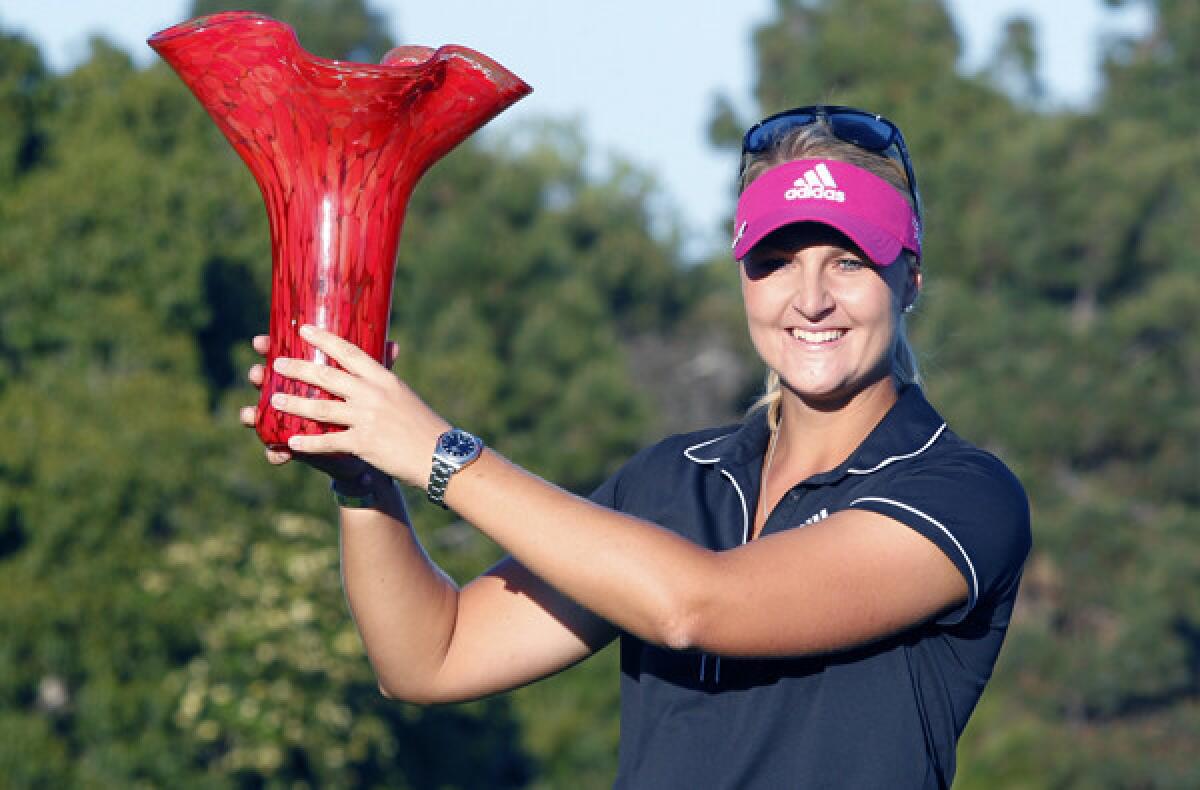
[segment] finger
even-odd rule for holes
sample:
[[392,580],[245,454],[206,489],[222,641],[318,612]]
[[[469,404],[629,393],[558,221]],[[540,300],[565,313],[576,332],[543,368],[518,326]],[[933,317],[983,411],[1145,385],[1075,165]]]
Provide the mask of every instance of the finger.
[[314,385],[333,395],[347,397],[354,388],[356,381],[354,376],[330,366],[300,359],[279,357],[275,359],[273,365],[275,372],[286,377]]
[[345,453],[352,453],[350,431],[346,430],[314,435],[294,435],[288,439],[288,447],[293,453],[318,454]]
[[239,411],[239,418],[242,424],[247,427],[255,427],[257,415],[257,409],[254,407],[248,406],[246,407],[242,407]]
[[290,414],[322,422],[340,425],[350,425],[353,421],[353,413],[351,409],[345,402],[311,398],[304,398],[276,392],[270,399],[271,406],[280,411]]
[[257,335],[252,340],[252,346],[255,351],[261,355],[265,355],[269,352],[270,346],[270,342],[269,335]]
[[261,388],[263,382],[265,377],[265,369],[263,365],[259,364],[255,364],[248,370],[247,377],[250,382],[255,386]]
[[380,364],[356,346],[332,333],[310,324],[300,327],[299,334],[303,339],[322,351],[341,365],[346,370],[359,376],[371,375],[381,368]]
[[384,366],[389,370],[391,370],[399,356],[400,350],[399,343],[392,341],[385,342],[384,357]]
[[268,462],[274,465],[281,465],[287,463],[292,459],[293,455],[289,450],[276,450],[266,449],[265,454]]

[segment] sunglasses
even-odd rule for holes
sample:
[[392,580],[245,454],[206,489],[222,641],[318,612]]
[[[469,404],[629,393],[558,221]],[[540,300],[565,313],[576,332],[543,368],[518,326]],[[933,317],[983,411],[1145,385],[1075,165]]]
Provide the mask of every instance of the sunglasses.
[[898,161],[904,168],[917,217],[921,219],[921,203],[910,155],[900,130],[895,124],[882,116],[851,107],[814,105],[796,108],[772,115],[752,126],[743,137],[742,155],[762,153],[772,148],[790,131],[824,120],[837,138],[861,148]]

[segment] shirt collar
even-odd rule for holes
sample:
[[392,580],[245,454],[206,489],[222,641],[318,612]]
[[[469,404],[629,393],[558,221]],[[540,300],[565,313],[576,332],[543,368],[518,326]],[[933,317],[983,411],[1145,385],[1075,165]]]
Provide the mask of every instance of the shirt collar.
[[[836,468],[809,478],[807,484],[829,484],[849,475],[870,475],[893,464],[919,456],[933,445],[946,429],[945,422],[929,403],[917,385],[906,385],[900,392],[897,400],[877,426],[844,462]],[[697,464],[719,464],[726,468],[752,463],[760,464],[769,442],[770,435],[766,420],[766,409],[751,413],[741,425],[722,435],[688,447],[683,454]]]

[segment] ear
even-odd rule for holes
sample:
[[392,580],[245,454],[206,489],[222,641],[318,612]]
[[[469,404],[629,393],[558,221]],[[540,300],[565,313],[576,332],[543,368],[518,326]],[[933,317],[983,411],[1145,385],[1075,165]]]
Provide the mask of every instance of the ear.
[[910,307],[915,304],[923,285],[923,279],[920,262],[912,259],[906,259],[908,268],[907,279],[905,286],[905,294],[904,303],[905,307]]

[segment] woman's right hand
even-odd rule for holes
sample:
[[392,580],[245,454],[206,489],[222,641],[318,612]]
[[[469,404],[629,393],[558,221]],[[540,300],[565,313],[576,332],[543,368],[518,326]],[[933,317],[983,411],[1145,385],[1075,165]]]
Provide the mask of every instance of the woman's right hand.
[[[267,461],[273,465],[282,465],[294,459],[299,460],[327,474],[334,479],[347,480],[356,479],[370,467],[359,458],[348,455],[313,455],[293,452],[289,450],[274,450],[267,448],[265,454]],[[248,371],[247,378],[256,390],[261,390],[266,374],[264,365],[256,362]],[[258,415],[258,406],[243,406],[239,412],[240,421],[246,428],[255,429]],[[268,354],[270,346],[269,335],[257,335],[252,340],[252,346],[255,352],[264,357]],[[384,345],[385,366],[390,369],[398,356],[398,344],[389,341]]]

